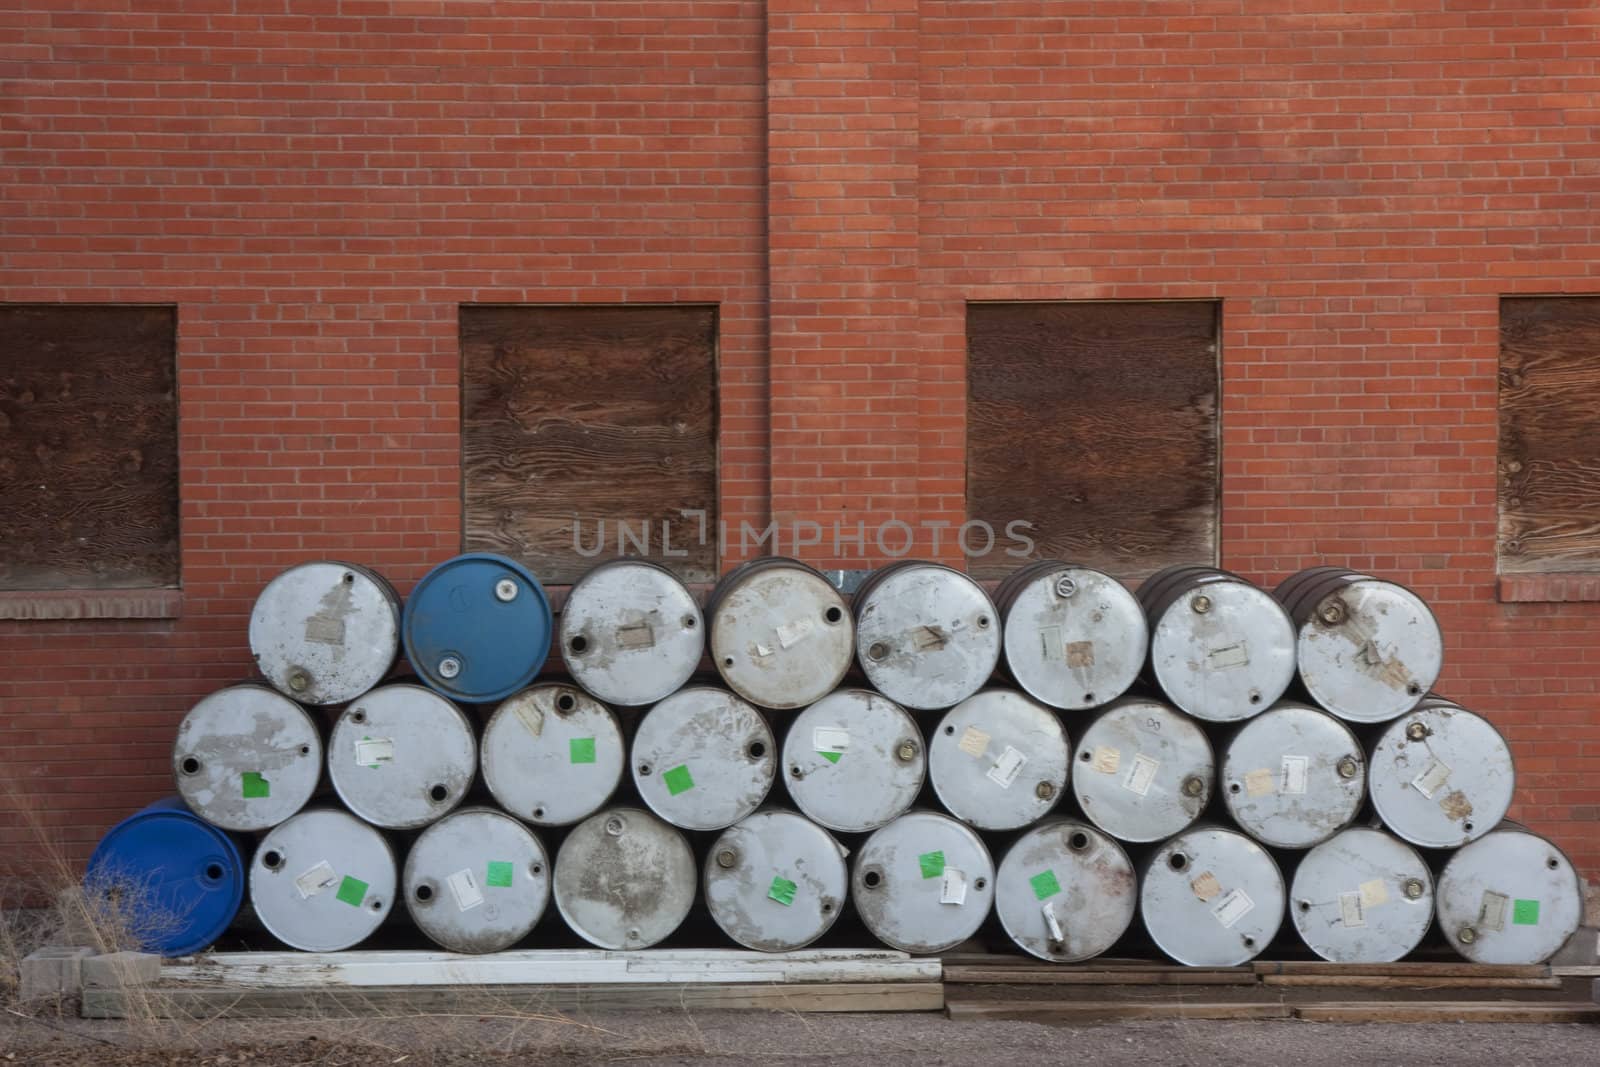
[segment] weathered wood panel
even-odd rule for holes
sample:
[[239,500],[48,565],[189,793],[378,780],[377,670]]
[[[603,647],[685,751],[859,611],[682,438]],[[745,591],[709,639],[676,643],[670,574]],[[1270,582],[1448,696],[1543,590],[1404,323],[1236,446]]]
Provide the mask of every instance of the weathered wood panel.
[[1600,396],[1600,298],[1595,297],[1507,298],[1500,305],[1498,536],[1499,570],[1503,573],[1600,570]]
[[172,587],[179,581],[179,541],[176,369],[176,311],[172,307],[80,305],[0,305],[0,509],[0,588],[12,590]]
[[[648,537],[648,556],[690,581],[710,580],[717,574],[715,308],[702,306],[520,306],[462,307],[460,323],[463,358],[463,465],[466,550],[499,552],[525,563],[546,583],[570,583],[600,560],[640,554],[631,541],[618,548],[624,522],[635,541]],[[704,510],[709,536],[701,540],[698,520],[685,519],[680,509]],[[671,549],[685,555],[666,557],[662,543],[664,524],[671,522]]]
[[[1218,369],[1216,305],[1205,302],[1079,302],[1030,304],[975,304],[968,307],[967,507],[969,519],[988,521],[1001,536],[1008,521],[1033,522],[1034,558],[1058,558],[1093,565],[1123,577],[1141,577],[1172,563],[1213,561],[1216,551],[1218,465],[1217,410]],[[1001,578],[1020,562],[998,551],[972,561],[973,574]]]

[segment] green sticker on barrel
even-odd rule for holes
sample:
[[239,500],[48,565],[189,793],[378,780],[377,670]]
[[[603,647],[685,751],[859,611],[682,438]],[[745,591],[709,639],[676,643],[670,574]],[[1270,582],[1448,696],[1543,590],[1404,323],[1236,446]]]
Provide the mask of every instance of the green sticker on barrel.
[[918,857],[922,878],[927,879],[941,877],[945,869],[945,858],[942,850],[921,854]]
[[1060,892],[1061,888],[1054,871],[1048,869],[1030,878],[1030,884],[1038,900],[1042,901]]
[[792,905],[797,888],[796,883],[780,876],[774,878],[769,889],[768,897],[773,900],[785,906]]
[[242,774],[242,795],[244,799],[268,798],[270,794],[270,783],[259,772],[247,771]]
[[362,903],[368,889],[368,884],[351,876],[345,876],[340,883],[336,896],[338,900],[347,904],[359,907]]
[[497,861],[492,861],[487,864],[485,884],[489,887],[511,887],[513,883],[513,864],[509,862]]
[[1521,899],[1514,899],[1512,922],[1519,925],[1537,925],[1539,921],[1540,904],[1539,900]]
[[837,764],[842,756],[843,752],[819,751],[819,755],[832,764]]
[[694,782],[687,765],[680,765],[664,772],[663,779],[671,795],[676,796],[694,787]]
[[583,738],[573,738],[569,741],[570,763],[575,764],[592,764],[596,762],[596,740],[593,736]]

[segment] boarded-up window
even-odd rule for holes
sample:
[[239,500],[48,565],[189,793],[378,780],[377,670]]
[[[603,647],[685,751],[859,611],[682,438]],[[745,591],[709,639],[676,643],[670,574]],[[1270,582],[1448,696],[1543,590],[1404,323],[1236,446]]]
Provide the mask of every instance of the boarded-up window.
[[1505,298],[1500,304],[1498,558],[1500,572],[1600,571],[1600,297]]
[[[1092,565],[1124,577],[1143,576],[1172,563],[1214,561],[1216,552],[1218,469],[1217,460],[1218,318],[1216,305],[1208,302],[1074,302],[1054,303],[972,304],[968,309],[967,508],[969,519],[987,521],[998,534],[995,551],[970,561],[973,574],[994,578],[1009,573],[1020,561],[1001,550],[1014,545],[1003,534],[1008,523],[1032,522],[1033,558],[1057,558]],[[967,546],[982,545],[982,536],[972,536]]]
[[0,305],[0,555],[0,588],[11,590],[143,588],[176,586],[179,578],[176,368],[176,310],[168,306]]
[[[710,580],[717,573],[715,308],[702,306],[518,306],[462,306],[465,541],[468,550],[498,552],[525,562],[543,582],[570,583],[603,559],[644,554],[688,580]],[[705,537],[699,517],[684,517],[684,510],[703,512]]]

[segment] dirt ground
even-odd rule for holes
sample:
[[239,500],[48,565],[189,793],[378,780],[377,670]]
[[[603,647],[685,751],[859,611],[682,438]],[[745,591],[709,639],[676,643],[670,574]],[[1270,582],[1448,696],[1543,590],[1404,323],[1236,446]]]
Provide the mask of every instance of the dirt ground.
[[578,1064],[590,1063],[683,1064],[705,1061],[928,1067],[1014,1062],[1029,1067],[1049,1063],[1164,1065],[1264,1063],[1313,1067],[1369,1063],[1403,1063],[1408,1067],[1594,1063],[1600,1027],[1577,1025],[1334,1025],[1288,1021],[1128,1023],[1093,1027],[1055,1027],[1019,1022],[953,1022],[935,1014],[849,1015],[712,1012],[642,1012],[557,1016],[451,1016],[303,1021],[234,1021],[186,1024],[97,1022],[59,1016],[28,1019],[0,1012],[0,1062],[57,1067],[152,1067],[178,1065],[253,1067],[389,1064],[423,1067],[505,1063]]

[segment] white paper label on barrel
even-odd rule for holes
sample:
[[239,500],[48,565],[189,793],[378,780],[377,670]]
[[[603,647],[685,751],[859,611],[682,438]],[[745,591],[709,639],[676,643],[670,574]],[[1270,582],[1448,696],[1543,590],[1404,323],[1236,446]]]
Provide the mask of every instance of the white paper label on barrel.
[[1255,906],[1253,900],[1241,889],[1236,888],[1227,892],[1210,911],[1218,922],[1225,928],[1231,928]]
[[1283,789],[1284,794],[1303,795],[1307,790],[1309,757],[1301,755],[1284,755],[1282,759]]
[[302,899],[310,899],[327,889],[332,888],[339,880],[337,875],[329,863],[324,860],[310,868],[296,878],[294,883]]
[[967,726],[958,742],[959,749],[975,758],[981,758],[986,752],[990,739],[990,735],[974,726]]
[[484,902],[484,898],[471,869],[462,869],[448,876],[447,881],[455,898],[459,910],[465,911],[478,906]]
[[813,621],[805,616],[788,623],[780,625],[776,628],[776,636],[781,648],[787,649],[809,636],[813,629]]
[[1017,777],[1027,758],[1022,752],[1007,744],[1003,753],[985,775],[1004,789],[1009,789]]
[[616,635],[618,647],[622,649],[630,649],[649,648],[655,646],[653,631],[648,622],[641,621],[632,624],[620,627],[617,631]]
[[1039,633],[1042,646],[1042,658],[1047,661],[1058,660],[1062,659],[1063,649],[1062,632],[1060,626],[1048,626],[1040,629]]
[[1386,885],[1382,878],[1368,880],[1360,884],[1358,888],[1363,909],[1369,909],[1383,904],[1390,900]]
[[1348,928],[1365,927],[1366,923],[1362,895],[1358,890],[1339,894],[1339,902],[1342,925]]
[[1121,757],[1120,750],[1113,747],[1097,746],[1094,751],[1094,765],[1096,770],[1105,774],[1116,774],[1119,768]]
[[512,706],[515,715],[533,737],[537,737],[541,735],[544,722],[544,712],[534,705],[531,699],[525,697],[515,701]]
[[967,892],[967,884],[964,872],[956,868],[946,867],[942,875],[940,899],[940,904],[963,905],[965,901]]
[[1425,769],[1411,781],[1411,785],[1426,798],[1431,799],[1450,777],[1451,768],[1438,759],[1431,759]]
[[849,747],[849,734],[847,730],[841,727],[819,727],[814,728],[813,735],[813,746],[815,751],[826,754],[844,753]]
[[384,738],[365,738],[355,741],[355,761],[357,765],[365,767],[377,767],[384,763],[392,762],[394,758],[394,743],[392,739]]
[[1041,909],[1046,925],[1050,940],[1058,943],[1064,941],[1064,937],[1061,925],[1055,913],[1054,901],[1047,901],[1042,904]]
[[1136,754],[1128,772],[1122,782],[1122,787],[1141,796],[1147,795],[1156,773],[1161,763],[1142,754]]
[[1246,643],[1242,640],[1234,643],[1208,650],[1207,665],[1210,670],[1223,670],[1248,666],[1249,660]]
[[1500,931],[1504,929],[1505,917],[1510,901],[1509,896],[1493,891],[1484,891],[1480,912],[1479,926],[1488,931]]

